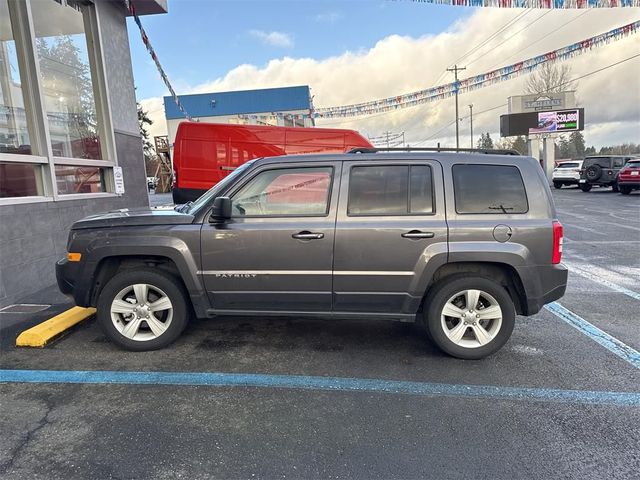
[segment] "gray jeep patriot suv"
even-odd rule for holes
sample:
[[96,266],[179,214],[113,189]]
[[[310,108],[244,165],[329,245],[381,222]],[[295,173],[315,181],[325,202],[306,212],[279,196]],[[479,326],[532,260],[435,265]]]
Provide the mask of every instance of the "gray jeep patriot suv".
[[69,237],[67,257],[56,263],[59,289],[73,297],[77,305],[97,307],[97,320],[110,340],[129,350],[151,350],[167,346],[181,334],[190,316],[242,315],[265,316],[317,316],[339,319],[360,317],[417,322],[436,345],[449,354],[464,359],[480,359],[498,350],[511,336],[516,314],[532,315],[565,293],[567,270],[561,263],[563,229],[557,219],[547,179],[535,158],[492,153],[425,151],[420,152],[363,150],[345,154],[289,156],[257,159],[243,164],[193,203],[173,208],[116,211],[88,217],[73,224]]

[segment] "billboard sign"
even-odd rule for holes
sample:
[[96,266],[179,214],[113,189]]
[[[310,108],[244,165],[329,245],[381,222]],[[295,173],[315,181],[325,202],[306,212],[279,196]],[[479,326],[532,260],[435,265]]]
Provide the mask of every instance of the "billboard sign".
[[579,120],[579,110],[575,109],[576,110],[555,111],[547,112],[537,112],[537,126],[530,128],[528,133],[531,134],[553,132],[559,132],[559,133],[578,130]]
[[575,108],[573,109],[523,113],[502,115],[500,118],[500,133],[502,137],[536,134],[553,133],[562,133],[580,130],[584,130],[584,108]]
[[542,94],[538,94],[514,96],[508,98],[508,113],[510,114],[540,111],[562,110],[576,107],[575,96],[575,91],[566,91],[564,92],[558,92]]

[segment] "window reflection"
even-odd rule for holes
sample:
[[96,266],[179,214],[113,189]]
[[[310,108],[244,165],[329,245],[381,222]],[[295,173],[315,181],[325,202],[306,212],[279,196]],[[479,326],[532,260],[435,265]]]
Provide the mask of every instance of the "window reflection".
[[6,163],[0,163],[0,198],[14,197],[37,196],[43,194],[42,190],[40,170],[40,165],[21,163]]
[[96,167],[80,167],[74,166],[56,165],[55,169],[57,186],[59,194],[96,193],[105,192],[104,169]]
[[94,95],[93,74],[89,58],[88,41],[85,31],[87,8],[79,1],[69,0],[63,5],[53,0],[33,0],[33,17],[36,36],[36,47],[41,76],[45,107],[48,119],[53,156],[92,159],[102,159],[98,120]]
[[10,22],[7,0],[0,0],[0,153],[23,154],[31,154],[30,142],[23,96],[21,78],[17,58],[16,46]]

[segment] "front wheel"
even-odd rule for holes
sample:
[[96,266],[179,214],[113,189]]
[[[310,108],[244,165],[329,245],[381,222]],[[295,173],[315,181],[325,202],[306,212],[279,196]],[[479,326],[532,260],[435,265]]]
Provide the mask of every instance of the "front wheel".
[[563,185],[563,183],[555,181],[554,180],[553,184],[556,189],[561,189]]
[[162,348],[173,342],[185,328],[188,318],[187,298],[182,285],[179,280],[166,273],[150,269],[125,270],[115,275],[105,286],[99,296],[97,307],[97,319],[102,329],[109,339],[124,349],[136,351],[144,351]]
[[580,184],[580,189],[584,192],[588,192],[592,189],[592,185],[590,184]]
[[511,297],[501,285],[492,280],[482,277],[454,277],[444,280],[428,295],[424,321],[431,338],[440,349],[453,356],[463,359],[481,359],[498,351],[510,338],[515,322],[515,309]]

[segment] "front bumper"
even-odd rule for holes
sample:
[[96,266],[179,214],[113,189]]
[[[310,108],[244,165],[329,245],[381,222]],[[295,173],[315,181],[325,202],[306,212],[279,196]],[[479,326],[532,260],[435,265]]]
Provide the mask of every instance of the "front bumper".
[[56,263],[56,278],[59,290],[64,294],[73,298],[74,289],[78,271],[78,264],[74,262],[69,262],[65,257]]

